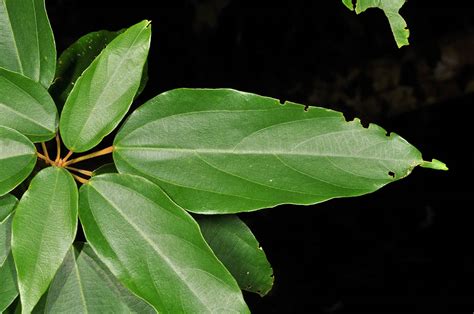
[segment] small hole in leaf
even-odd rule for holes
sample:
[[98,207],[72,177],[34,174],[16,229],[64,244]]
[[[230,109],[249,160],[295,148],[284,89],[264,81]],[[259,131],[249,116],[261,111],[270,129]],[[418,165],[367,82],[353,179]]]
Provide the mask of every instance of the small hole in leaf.
[[309,109],[309,105],[305,105],[304,110],[306,113]]
[[389,171],[388,174],[390,177],[395,178],[395,173],[393,171]]
[[286,100],[280,99],[280,104],[283,105],[285,104]]

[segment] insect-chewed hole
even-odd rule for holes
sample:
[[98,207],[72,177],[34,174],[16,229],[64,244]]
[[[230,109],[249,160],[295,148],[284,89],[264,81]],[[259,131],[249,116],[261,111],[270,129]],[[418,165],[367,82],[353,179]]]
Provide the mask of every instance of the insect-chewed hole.
[[390,177],[395,178],[395,173],[393,171],[389,171],[388,174]]

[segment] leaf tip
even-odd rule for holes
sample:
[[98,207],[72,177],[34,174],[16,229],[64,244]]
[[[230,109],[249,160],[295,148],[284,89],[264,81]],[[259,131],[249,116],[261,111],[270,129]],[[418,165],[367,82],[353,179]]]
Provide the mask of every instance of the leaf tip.
[[436,159],[432,159],[432,161],[423,161],[420,165],[421,167],[426,168],[437,170],[441,170],[445,171],[449,170],[445,163],[442,162]]

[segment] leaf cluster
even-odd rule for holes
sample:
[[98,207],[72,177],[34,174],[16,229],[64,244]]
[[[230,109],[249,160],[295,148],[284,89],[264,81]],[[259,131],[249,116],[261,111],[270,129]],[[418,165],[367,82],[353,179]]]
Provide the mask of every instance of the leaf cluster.
[[[287,204],[309,205],[340,197],[351,197],[373,192],[387,184],[407,176],[416,166],[447,170],[441,161],[424,161],[419,151],[401,137],[372,124],[366,129],[359,120],[347,121],[341,113],[320,107],[311,107],[230,89],[175,89],[156,96],[131,113],[118,132],[114,132],[147,82],[147,60],[151,39],[151,23],[145,20],[117,32],[99,31],[83,36],[56,59],[55,43],[43,0],[0,0],[0,231],[0,311],[96,313],[213,312],[249,312],[241,290],[267,295],[273,284],[272,268],[253,233],[236,214]],[[90,169],[79,168],[80,162],[112,153],[113,163]],[[103,138],[113,134],[113,146],[100,148]],[[87,242],[76,241],[79,224]]]

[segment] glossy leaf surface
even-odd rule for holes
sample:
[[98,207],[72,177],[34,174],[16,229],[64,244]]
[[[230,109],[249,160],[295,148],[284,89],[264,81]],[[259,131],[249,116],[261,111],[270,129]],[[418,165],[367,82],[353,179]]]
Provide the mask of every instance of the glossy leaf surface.
[[18,274],[18,282],[23,312],[30,312],[47,289],[56,272],[60,266],[75,237],[77,225],[78,197],[77,186],[72,176],[65,169],[54,167],[48,167],[39,172],[33,179],[28,190],[22,197],[16,209],[12,229],[12,250]]
[[15,267],[13,259],[11,252],[8,257],[4,263],[0,267],[0,312],[3,312],[15,299],[18,295],[18,291],[16,279],[16,274]]
[[43,297],[42,304],[35,308],[35,312],[49,313],[155,313],[154,309],[144,301],[138,298],[119,283],[88,245],[76,244],[69,250],[48,291]]
[[[399,48],[405,45],[408,45],[409,30],[407,29],[407,25],[405,21],[401,15],[400,15],[399,11],[406,1],[407,0],[356,0],[355,12],[358,14],[365,11],[369,8],[378,8],[382,10],[385,14],[388,20],[397,45]],[[352,0],[342,0],[345,6],[354,11]]]
[[41,83],[45,88],[49,87],[54,77],[56,64],[56,50],[54,38],[46,12],[44,0],[0,0],[0,28],[1,32],[0,39],[0,67],[22,74],[37,82]]
[[36,163],[36,149],[32,142],[26,137],[15,130],[0,125],[0,196],[3,196],[12,190],[25,179],[26,179],[33,169]]
[[61,115],[60,126],[61,135],[65,144],[71,151],[78,152],[87,151],[95,146],[116,127],[128,110],[139,87],[143,69],[148,53],[151,35],[151,29],[149,21],[143,21],[133,26],[115,38],[90,65],[76,82],[66,101]]
[[46,141],[54,137],[58,123],[58,116],[55,104],[48,92],[38,83],[17,73],[5,70],[0,68],[0,105],[0,125],[9,127],[18,131],[29,138],[32,142],[39,142]]
[[204,240],[197,224],[185,211],[170,200],[157,186],[141,177],[117,174],[104,174],[92,178],[88,184],[82,186],[80,193],[80,217],[87,240],[115,276],[127,287],[137,295],[146,300],[159,312],[174,313],[181,312],[198,313],[221,312],[248,312],[239,288],[235,280],[215,256]]
[[197,221],[200,225],[203,236],[221,262],[225,265],[237,281],[241,289],[260,294],[262,296],[266,295],[271,289],[274,281],[272,268],[263,250],[247,225],[235,215],[216,215],[214,216],[201,216],[197,217]]
[[231,213],[261,209],[287,203],[298,204],[313,204],[333,198],[355,196],[372,192],[391,182],[407,176],[417,164],[427,166],[418,150],[393,132],[388,137],[385,130],[373,124],[365,129],[358,120],[346,122],[341,113],[323,108],[311,107],[305,112],[302,105],[288,102],[283,105],[275,99],[228,89],[177,89],[159,95],[136,110],[126,122],[115,138],[114,160],[119,172],[136,174],[150,179],[164,189],[176,203],[189,210],[198,213]]
[[0,223],[2,223],[13,210],[15,207],[18,201],[16,197],[10,194],[6,194],[8,195],[1,196],[0,199]]

